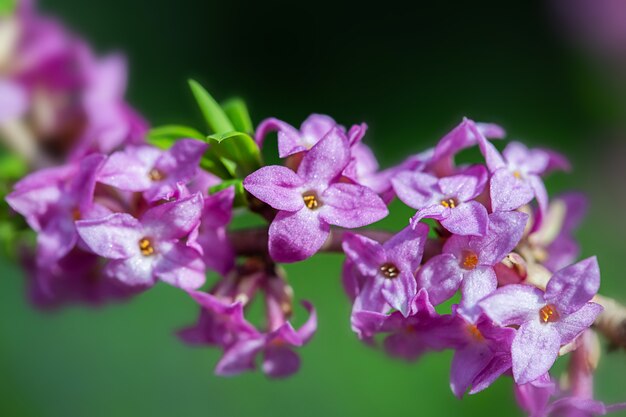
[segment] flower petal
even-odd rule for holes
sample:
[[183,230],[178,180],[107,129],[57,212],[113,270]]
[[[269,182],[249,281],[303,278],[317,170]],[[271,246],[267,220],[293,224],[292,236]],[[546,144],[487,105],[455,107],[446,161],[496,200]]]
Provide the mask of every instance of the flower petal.
[[140,254],[138,243],[142,237],[142,227],[138,220],[126,213],[116,213],[100,219],[86,220],[81,220],[76,222],[76,229],[79,235],[92,252],[103,257],[113,259],[124,259]]
[[264,338],[253,338],[239,341],[225,351],[222,357],[216,367],[215,372],[217,375],[228,376],[235,375],[255,368],[254,360],[256,355],[264,348],[265,343]]
[[598,291],[600,284],[600,273],[598,263],[596,257],[590,257],[575,264],[571,265],[556,272],[548,282],[546,289],[545,300],[557,307],[558,313],[570,314],[582,308]]
[[494,265],[506,257],[517,245],[520,241],[522,237],[529,217],[524,213],[514,211],[512,212],[500,212],[489,214],[489,223],[487,231],[483,237],[471,239],[470,246],[478,255],[480,264],[485,265]]
[[298,168],[297,174],[304,179],[307,184],[314,186],[324,186],[338,177],[350,161],[350,152],[349,145],[345,136],[339,128],[335,127],[328,132],[320,141],[307,152]]
[[182,238],[191,232],[199,223],[202,213],[204,205],[204,200],[200,192],[190,196],[174,201],[158,205],[145,212],[141,219],[142,225],[147,236],[159,240],[170,240]]
[[321,196],[322,206],[319,210],[321,219],[330,224],[350,228],[360,227],[371,224],[387,216],[388,212],[387,207],[381,198],[369,188],[355,184],[337,183],[327,188]]
[[483,236],[486,232],[489,221],[489,217],[486,208],[481,204],[475,201],[468,201],[450,210],[450,215],[441,220],[441,225],[452,233],[459,235],[464,235]]
[[409,315],[411,307],[411,303],[417,292],[417,286],[415,278],[411,272],[401,272],[395,279],[387,279],[383,278],[382,294],[388,304],[393,308],[399,311],[405,318]]
[[288,168],[280,166],[266,166],[254,172],[244,179],[243,185],[245,189],[260,200],[279,210],[294,212],[305,206],[302,194],[297,190],[304,182],[295,172]]
[[146,145],[141,147],[130,147],[122,151],[118,151],[109,156],[98,175],[98,181],[105,184],[127,191],[143,191],[147,190],[154,184],[150,178],[149,173],[158,157],[164,152]]
[[205,280],[205,266],[199,253],[195,250],[179,242],[174,243],[168,242],[160,242],[156,248],[156,250],[161,257],[155,262],[154,273],[159,279],[171,285],[187,290],[193,290],[198,288],[204,284]]
[[386,261],[385,251],[380,243],[372,239],[356,234],[350,233],[346,233],[343,238],[342,247],[346,255],[354,264],[358,269],[360,273],[366,276],[374,277],[378,274],[380,266]]
[[491,179],[490,190],[492,209],[495,211],[507,211],[514,210],[532,201],[534,195],[534,191],[527,181],[522,178],[517,178],[507,167],[496,170]]
[[465,347],[456,351],[452,360],[450,379],[450,386],[453,392],[458,398],[462,398],[464,394],[468,389],[476,377],[489,363],[493,359],[493,354],[490,350],[487,344],[481,343],[470,343]]
[[513,341],[511,350],[512,356],[512,366],[514,378],[517,384],[523,384],[533,381],[549,371],[557,358],[560,345],[561,347],[559,334],[555,328],[549,324],[541,324],[538,318],[528,321],[520,326]]
[[463,278],[463,273],[460,267],[457,259],[454,255],[445,253],[432,258],[423,265],[418,272],[417,279],[419,288],[425,288],[428,292],[432,304],[437,305],[451,298],[458,289]]
[[420,172],[411,172],[405,171],[399,173],[393,177],[391,181],[395,192],[400,200],[407,205],[412,208],[420,210],[427,206],[439,204],[442,197],[438,185],[438,179],[432,175]]
[[269,347],[266,349],[262,366],[263,372],[270,377],[275,378],[282,378],[287,377],[297,372],[300,367],[300,359],[297,353],[290,348],[285,346],[281,346],[279,347]]
[[560,334],[561,340],[561,345],[565,345],[573,340],[582,332],[591,326],[599,314],[603,311],[603,307],[595,303],[587,303],[574,313],[573,313],[560,318],[558,322],[554,323],[554,326]]
[[542,291],[533,286],[517,284],[512,284],[499,288],[496,292],[482,300],[479,305],[488,317],[501,326],[506,326],[516,324],[521,324],[529,320],[533,320],[539,317],[539,310],[546,304],[544,299]]
[[496,275],[492,267],[486,266],[482,266],[465,273],[461,287],[462,295],[462,299],[460,304],[459,313],[465,317],[469,322],[475,322],[478,318],[481,312],[478,302],[495,291],[498,283]]
[[441,192],[446,198],[456,198],[460,202],[464,202],[472,199],[478,196],[483,191],[482,187],[484,187],[484,179],[487,175],[486,170],[483,166],[478,165],[469,172],[473,175],[457,175],[441,178],[438,182]]
[[289,263],[303,260],[313,255],[321,248],[328,236],[330,231],[330,227],[327,223],[320,220],[315,212],[306,208],[293,213],[282,211],[278,213],[269,228],[269,251],[271,256],[275,261]]
[[420,266],[429,230],[428,226],[424,224],[417,224],[415,228],[411,227],[406,227],[389,239],[383,245],[387,254],[387,260],[392,262],[401,270],[414,274]]
[[155,283],[155,279],[153,271],[155,258],[141,255],[136,255],[125,259],[113,259],[106,265],[105,270],[107,275],[127,285],[134,286],[149,286]]
[[262,121],[257,127],[255,135],[255,141],[261,149],[265,138],[269,132],[278,131],[279,152],[279,156],[283,158],[293,153],[303,150],[295,147],[301,147],[300,142],[300,132],[292,126],[282,121],[275,118],[269,118]]

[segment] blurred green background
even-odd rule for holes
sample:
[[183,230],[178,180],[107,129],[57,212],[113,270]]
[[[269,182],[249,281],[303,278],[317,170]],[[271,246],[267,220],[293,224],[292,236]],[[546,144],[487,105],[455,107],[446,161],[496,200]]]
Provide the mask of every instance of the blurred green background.
[[[579,234],[585,256],[598,254],[603,274],[602,292],[626,302],[623,237],[626,233],[625,143],[619,118],[623,114],[599,67],[588,63],[580,52],[564,42],[551,10],[545,1],[503,2],[426,2],[412,6],[392,0],[372,5],[333,1],[281,2],[126,0],[90,1],[44,0],[41,8],[60,17],[95,44],[99,51],[124,50],[131,66],[129,99],[155,125],[176,122],[202,125],[186,86],[187,77],[197,78],[220,100],[236,94],[247,98],[255,122],[272,115],[297,125],[311,112],[329,113],[344,125],[366,120],[370,127],[367,139],[385,166],[432,145],[464,116],[503,124],[511,137],[562,151],[572,159],[575,169],[571,175],[557,174],[547,181],[551,193],[573,188],[585,190],[591,197],[591,210]],[[517,415],[509,380],[505,378],[486,391],[458,402],[448,388],[450,353],[431,355],[412,365],[395,361],[360,344],[349,328],[349,304],[340,286],[340,255],[320,255],[315,259],[286,267],[297,297],[312,300],[319,312],[319,331],[311,343],[302,350],[303,367],[294,378],[273,382],[258,373],[222,379],[211,374],[219,352],[185,347],[172,334],[173,330],[194,321],[198,310],[182,292],[161,284],[129,303],[94,309],[72,307],[53,313],[36,312],[25,302],[22,271],[3,259],[0,264],[0,416],[276,416],[363,416],[386,415],[453,416]],[[598,372],[597,397],[610,402],[625,401],[626,353],[606,354]],[[400,228],[412,212],[396,203],[382,226]]]

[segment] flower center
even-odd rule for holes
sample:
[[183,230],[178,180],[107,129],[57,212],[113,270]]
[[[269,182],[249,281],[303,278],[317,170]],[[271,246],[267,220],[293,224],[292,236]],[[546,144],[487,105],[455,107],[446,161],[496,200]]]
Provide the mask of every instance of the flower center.
[[541,322],[546,323],[551,322],[555,322],[559,320],[559,315],[554,305],[552,305],[548,304],[539,310],[539,314]]
[[151,180],[157,182],[155,181],[160,181],[164,179],[166,176],[164,173],[156,168],[152,168],[149,173],[148,175]]
[[468,331],[473,338],[478,341],[483,341],[484,337],[476,325],[470,324],[467,327]]
[[521,179],[522,177],[522,175],[520,171],[519,170],[515,170],[514,172],[513,170],[513,176],[517,179]]
[[475,269],[478,264],[478,258],[477,254],[472,251],[466,250],[463,253],[461,264],[461,267],[465,269],[470,270]]
[[454,208],[458,205],[458,201],[456,199],[452,198],[449,198],[441,200],[440,204],[444,207],[449,208]]
[[147,238],[145,237],[141,239],[140,239],[138,243],[142,255],[147,256],[153,255],[155,251],[151,241]]
[[82,216],[79,208],[74,208],[72,211],[72,217],[74,221],[77,221],[81,219],[81,215]]
[[302,196],[305,204],[308,209],[313,210],[317,209],[321,206],[321,202],[315,191],[308,191],[302,194]]
[[386,263],[381,266],[380,267],[380,271],[385,278],[392,279],[396,278],[399,275],[400,271],[394,264],[388,263]]

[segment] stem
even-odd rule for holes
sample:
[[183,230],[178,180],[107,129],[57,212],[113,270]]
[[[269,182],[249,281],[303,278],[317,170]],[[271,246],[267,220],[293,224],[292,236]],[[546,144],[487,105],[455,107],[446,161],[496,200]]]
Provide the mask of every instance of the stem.
[[[599,315],[594,324],[594,328],[608,340],[612,348],[626,348],[626,307],[611,298],[597,294],[594,301],[604,306],[604,311]],[[268,246],[268,227],[260,227],[256,228],[235,230],[229,232],[229,238],[237,256],[260,256],[269,259]],[[342,253],[342,240],[347,230],[339,229],[332,229],[328,239],[322,247],[319,252]],[[358,230],[359,234],[382,243],[391,238],[394,234],[388,231],[369,229]],[[442,239],[427,239],[423,259],[427,260],[441,252]]]
[[615,300],[598,294],[593,300],[604,307],[604,311],[599,315],[594,324],[595,329],[605,337],[610,342],[610,348],[615,349],[622,348],[626,349],[626,307],[622,305]]

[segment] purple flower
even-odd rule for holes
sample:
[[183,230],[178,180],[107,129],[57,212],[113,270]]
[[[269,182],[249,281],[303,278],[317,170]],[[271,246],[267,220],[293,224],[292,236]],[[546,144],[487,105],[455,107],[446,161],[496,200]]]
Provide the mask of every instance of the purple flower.
[[383,244],[358,234],[346,234],[343,240],[343,249],[349,259],[356,267],[363,278],[363,284],[356,297],[354,309],[358,311],[364,310],[385,313],[390,307],[400,311],[406,317],[409,313],[411,301],[417,293],[417,286],[414,274],[420,264],[429,227],[421,223],[415,230],[408,226]]
[[454,157],[462,150],[476,145],[480,137],[492,139],[502,139],[506,134],[503,128],[495,124],[481,123],[477,123],[465,117],[462,122],[443,137],[436,146],[433,151],[427,166],[427,170],[441,177],[453,175],[455,171]]
[[93,152],[109,153],[123,145],[134,144],[142,144],[147,130],[147,124],[140,115],[125,102],[124,97],[126,86],[127,71],[125,59],[119,55],[110,55],[103,58],[96,58],[88,48],[81,48],[79,56],[84,83],[82,94],[82,106],[85,117],[86,126],[72,153],[74,157]]
[[110,260],[106,268],[108,274],[129,285],[152,285],[157,278],[172,285],[186,289],[196,289],[205,282],[205,266],[198,251],[186,245],[182,240],[198,225],[203,210],[203,198],[199,193],[188,197],[154,207],[145,212],[139,220],[126,213],[115,213],[103,218],[75,222],[79,234],[91,251]]
[[274,166],[264,167],[248,176],[244,181],[244,187],[254,196],[279,211],[269,228],[269,253],[276,262],[294,262],[308,258],[320,249],[330,232],[330,225],[352,228],[368,225],[385,217],[388,211],[383,201],[369,188],[359,185],[339,182],[339,177],[349,161],[350,154],[347,138],[335,127],[305,155],[296,173],[286,167]]
[[483,166],[478,165],[467,170],[462,174],[438,179],[437,177],[421,172],[401,172],[392,179],[393,187],[399,199],[409,206],[418,210],[416,214],[411,221],[413,225],[425,218],[432,218],[440,221],[443,227],[452,233],[460,235],[468,235],[481,236],[486,232],[488,221],[488,214],[486,208],[477,201],[473,201],[483,190],[487,180],[487,172]]
[[238,340],[257,337],[258,333],[255,327],[244,318],[243,303],[240,299],[232,301],[210,294],[198,291],[190,291],[189,294],[202,308],[197,323],[193,326],[183,329],[178,332],[179,337],[185,342],[191,345],[211,345],[226,348],[230,347],[235,344]]
[[108,210],[94,204],[93,199],[97,173],[105,159],[103,155],[94,154],[78,162],[59,167],[41,170],[31,174],[15,184],[13,192],[6,197],[6,201],[14,210],[23,215],[31,228],[37,232],[37,262],[44,266],[55,262],[68,254],[78,241],[78,237],[74,224],[75,220],[84,219],[107,214]]
[[405,171],[421,171],[426,165],[426,161],[431,157],[430,153],[414,155],[408,158],[401,163],[383,170],[379,170],[379,165],[371,149],[366,145],[360,142],[351,145],[351,160],[342,175],[358,184],[370,188],[382,197],[384,201],[388,202],[392,200],[395,195],[392,185],[392,179],[399,173]]
[[[530,236],[531,243],[536,244],[544,245],[547,258],[542,262],[549,270],[554,272],[572,263],[577,259],[580,252],[579,244],[574,236],[574,232],[580,224],[586,213],[587,209],[587,200],[585,196],[579,193],[567,193],[552,200],[546,217],[539,230]],[[552,205],[555,205],[554,215],[552,215]]]
[[556,391],[556,385],[551,379],[548,373],[542,375],[533,381],[523,384],[515,384],[515,396],[519,405],[524,411],[528,412],[530,417],[547,417],[549,412],[549,401]]
[[83,303],[92,306],[98,306],[108,302],[122,300],[133,296],[145,289],[145,287],[133,286],[128,286],[103,274],[101,258],[89,252],[74,247],[72,251],[55,263],[37,266],[36,257],[30,253],[26,254],[22,260],[22,264],[28,273],[28,290],[29,298],[36,307],[43,309],[50,309],[59,308],[70,304]]
[[202,254],[206,267],[216,271],[224,276],[234,267],[235,261],[235,256],[234,251],[228,239],[226,226],[231,222],[233,202],[235,195],[234,187],[230,187],[208,196],[204,198],[204,206],[202,214],[201,221],[197,230],[196,236],[192,236],[191,240],[196,242]]
[[117,152],[111,155],[103,167],[97,179],[101,182],[128,191],[134,191],[143,192],[146,199],[151,202],[171,198],[176,191],[178,184],[185,184],[193,179],[197,173],[199,161],[207,147],[205,143],[192,139],[180,139],[166,152],[150,146],[128,147],[123,151]]
[[494,325],[488,318],[482,316],[474,322],[465,320],[462,316],[456,315],[456,329],[450,330],[457,335],[455,353],[452,360],[450,385],[453,392],[459,399],[471,387],[470,394],[474,394],[487,388],[501,375],[511,368],[511,345],[515,334],[515,330]]
[[317,317],[315,311],[310,303],[303,302],[304,306],[310,314],[308,320],[296,331],[288,320],[274,330],[267,333],[258,333],[254,336],[247,338],[243,338],[235,343],[225,351],[216,368],[216,374],[225,376],[238,374],[245,371],[255,369],[255,357],[259,354],[263,354],[262,368],[264,373],[273,378],[286,377],[296,372],[300,366],[299,356],[294,352],[293,348],[302,346],[308,342],[314,334],[317,326]]
[[[126,64],[120,56],[112,55],[101,59],[95,56],[88,44],[66,29],[61,22],[39,15],[31,1],[20,1],[14,15],[3,20],[3,49],[0,54],[0,67],[9,69],[9,82],[13,85],[12,114],[21,118],[12,120],[13,126],[6,134],[8,140],[20,145],[20,151],[35,165],[49,164],[51,160],[79,159],[90,153],[100,152],[107,153],[125,143],[142,143],[147,128],[146,123],[123,99],[126,84]],[[8,99],[2,91],[3,103]],[[16,98],[21,104],[16,108]],[[14,95],[19,90],[19,96]]]
[[494,211],[503,211],[514,210],[528,203],[536,197],[540,210],[540,214],[544,215],[547,208],[548,200],[547,192],[540,175],[547,171],[551,158],[549,153],[540,149],[529,149],[524,145],[518,142],[510,142],[501,155],[492,144],[483,138],[479,142],[480,148],[486,160],[487,166],[492,174],[490,185],[491,204]]
[[535,287],[516,284],[503,287],[480,302],[480,306],[491,319],[503,326],[520,325],[512,345],[513,372],[516,382],[520,384],[532,381],[548,371],[558,356],[559,348],[575,339],[580,333],[591,325],[602,310],[601,306],[595,303],[589,302],[599,289],[600,275],[596,257],[586,259],[556,272],[548,283],[545,293]]
[[451,315],[438,315],[428,298],[428,292],[422,288],[410,301],[409,315],[405,316],[398,311],[388,314],[372,311],[354,311],[351,319],[353,329],[361,339],[368,340],[378,333],[387,333],[384,343],[385,349],[390,356],[412,361],[417,359],[428,351],[440,351],[450,347],[455,343],[456,337],[453,332],[457,328]]
[[521,238],[528,218],[526,214],[518,212],[498,212],[489,215],[489,225],[484,236],[480,237],[472,237],[455,235],[449,238],[444,246],[441,254],[432,258],[422,266],[417,275],[418,287],[426,288],[429,292],[432,302],[436,305],[452,297],[461,285],[463,295],[459,312],[469,318],[476,319],[480,311],[475,307],[478,301],[495,290],[497,286],[497,280],[494,268],[517,244]]
[[278,131],[278,143],[279,157],[284,158],[299,152],[306,151],[310,149],[333,129],[339,125],[329,116],[317,114],[312,114],[303,122],[299,130],[284,122],[274,118],[270,118],[261,122],[257,128],[255,136],[255,140],[260,148],[268,133],[274,131]]

